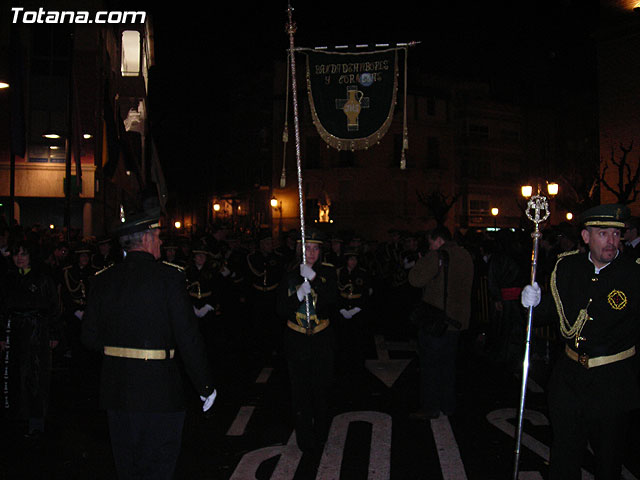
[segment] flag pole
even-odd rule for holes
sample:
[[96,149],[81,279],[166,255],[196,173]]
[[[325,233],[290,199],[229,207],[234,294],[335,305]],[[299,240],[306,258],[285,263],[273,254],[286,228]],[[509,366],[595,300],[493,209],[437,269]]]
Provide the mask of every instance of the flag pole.
[[[298,192],[301,232],[302,264],[306,263],[306,252],[305,223],[302,184],[301,150],[299,118],[297,96],[295,52],[294,37],[297,27],[293,20],[293,9],[290,2],[288,4],[288,22],[286,28],[289,38],[290,51],[289,56],[292,87],[293,113],[294,117],[294,128],[297,170],[298,184]],[[307,329],[311,330],[309,296],[305,295],[305,300],[307,324]],[[307,282],[306,277],[303,281]]]
[[[540,231],[539,225],[549,217],[550,213],[548,201],[546,197],[539,194],[531,197],[528,202],[526,212],[527,217],[534,223],[534,232],[532,233],[533,243],[531,269],[531,286],[535,283],[537,267],[539,239],[543,236]],[[533,306],[528,307],[528,318],[526,330],[526,338],[520,401],[517,426],[513,480],[518,480],[523,420],[525,399],[529,368],[530,346],[533,311]]]

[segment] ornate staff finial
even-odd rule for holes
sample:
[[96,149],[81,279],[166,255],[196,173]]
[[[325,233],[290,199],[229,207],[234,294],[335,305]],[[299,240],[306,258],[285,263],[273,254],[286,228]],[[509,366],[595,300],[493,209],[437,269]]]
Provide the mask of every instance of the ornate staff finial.
[[547,198],[541,195],[535,195],[530,198],[528,202],[527,207],[525,212],[527,216],[535,225],[537,230],[540,223],[541,223],[547,220],[550,214],[549,204]]

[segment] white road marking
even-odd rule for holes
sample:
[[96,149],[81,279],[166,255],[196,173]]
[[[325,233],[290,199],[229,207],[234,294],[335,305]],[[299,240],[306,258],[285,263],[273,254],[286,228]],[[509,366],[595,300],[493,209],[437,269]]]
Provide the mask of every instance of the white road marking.
[[339,480],[344,448],[346,440],[349,424],[357,421],[370,423],[372,428],[371,436],[370,457],[368,472],[368,480],[388,480],[390,476],[391,446],[392,421],[390,416],[384,413],[371,411],[367,412],[348,412],[334,417],[319,467],[316,480]]
[[390,389],[411,361],[410,359],[390,359],[384,337],[380,335],[375,335],[375,341],[376,351],[378,360],[365,360],[365,366],[370,372],[384,383]]
[[[390,480],[392,420],[389,415],[379,412],[348,412],[337,416],[333,420],[328,438],[317,473],[316,480],[340,480],[340,472],[349,425],[353,422],[365,422],[371,424],[370,462],[368,469],[368,480]],[[230,480],[248,480],[255,479],[259,467],[266,461],[275,457],[280,456],[270,480],[293,480],[303,453],[297,448],[294,432],[286,445],[266,447],[246,453],[235,468]]]
[[242,406],[237,415],[229,429],[226,434],[228,436],[242,436],[244,433],[247,425],[255,409],[255,406]]
[[295,439],[295,435],[292,435],[286,445],[275,446],[267,447],[246,453],[241,459],[229,480],[248,480],[255,479],[258,468],[266,461],[277,456],[281,456],[271,477],[272,480],[292,480],[294,476],[303,453],[298,449]]
[[263,384],[267,382],[271,375],[273,371],[273,368],[269,367],[264,367],[266,368],[263,368],[256,380],[256,383],[261,384]]
[[460,454],[459,448],[447,417],[442,416],[431,420],[431,427],[437,450],[440,462],[442,475],[444,480],[466,480],[467,478],[463,463]]
[[519,472],[518,480],[543,480],[543,478],[540,472]]

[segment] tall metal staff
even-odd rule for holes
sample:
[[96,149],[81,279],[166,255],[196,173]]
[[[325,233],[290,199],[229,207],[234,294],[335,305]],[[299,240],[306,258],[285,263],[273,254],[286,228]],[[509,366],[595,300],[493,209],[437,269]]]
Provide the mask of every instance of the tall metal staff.
[[[296,70],[294,41],[294,35],[297,28],[292,18],[293,10],[289,1],[288,6],[288,23],[286,29],[289,36],[290,49],[289,53],[292,87],[292,93],[294,120],[295,142],[297,170],[298,184],[298,192],[301,230],[302,264],[306,263],[306,251],[305,230],[304,207],[303,203],[302,182],[301,151],[300,142],[300,133],[297,96]],[[311,330],[309,297],[307,294],[305,298],[307,325],[307,330]],[[307,282],[306,277],[303,281]]]
[[[542,235],[538,226],[549,217],[550,213],[548,201],[546,197],[539,194],[530,198],[527,205],[526,214],[529,219],[534,222],[534,232],[532,233],[533,243],[531,270],[531,286],[535,283],[538,255],[539,240]],[[530,345],[533,310],[531,305],[528,309],[528,318],[526,332],[526,341],[523,365],[523,370],[519,413],[518,418],[515,453],[513,480],[518,480],[519,465],[525,398],[529,367]]]

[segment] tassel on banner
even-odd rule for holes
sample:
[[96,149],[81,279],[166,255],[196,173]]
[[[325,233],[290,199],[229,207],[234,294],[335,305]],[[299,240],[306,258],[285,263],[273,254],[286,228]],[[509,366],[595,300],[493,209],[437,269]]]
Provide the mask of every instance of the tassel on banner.
[[288,114],[289,94],[289,90],[290,68],[289,61],[290,57],[288,56],[287,74],[285,102],[285,118],[283,132],[282,136],[283,146],[283,156],[282,169],[280,181],[280,188],[285,188],[286,184],[286,159],[287,145],[289,140],[288,127]]
[[408,138],[407,115],[407,91],[408,55],[408,50],[409,49],[405,48],[404,77],[404,98],[403,121],[403,144],[402,148],[401,157],[400,170],[406,170],[406,152],[408,149]]

